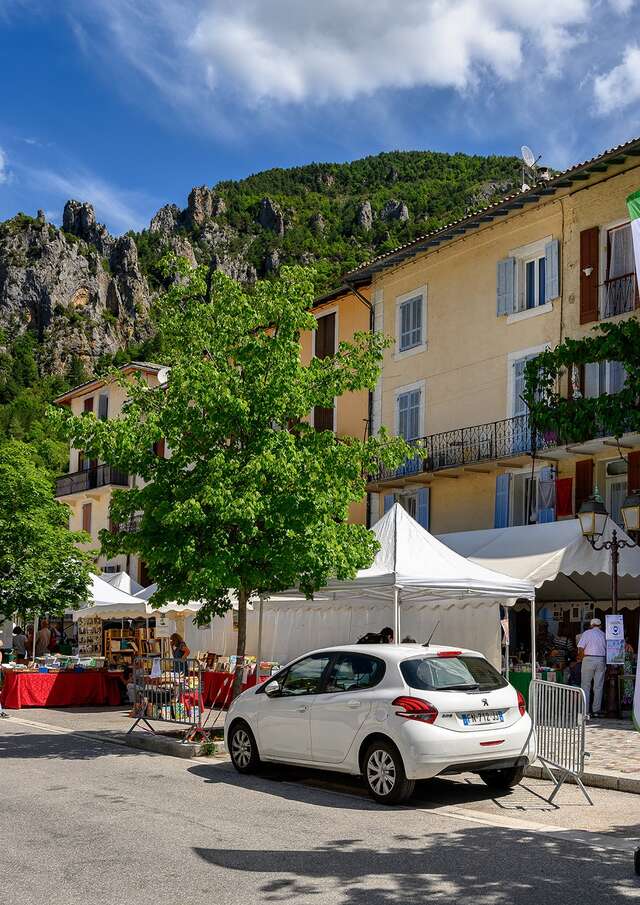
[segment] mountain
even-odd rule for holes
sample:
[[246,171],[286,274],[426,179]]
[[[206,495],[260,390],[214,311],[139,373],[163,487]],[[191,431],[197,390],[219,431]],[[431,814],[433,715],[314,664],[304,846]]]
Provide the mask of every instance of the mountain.
[[[343,164],[314,164],[288,169],[272,169],[240,180],[193,188],[184,210],[171,203],[155,213],[147,230],[115,238],[97,221],[90,201],[66,203],[61,228],[48,223],[40,210],[35,218],[20,213],[0,225],[0,436],[16,436],[42,444],[46,438],[40,415],[45,401],[64,388],[133,354],[150,358],[157,352],[149,311],[154,298],[164,287],[158,261],[170,250],[194,262],[211,264],[236,279],[249,284],[272,275],[285,263],[300,263],[315,268],[317,293],[337,285],[343,273],[369,259],[498,199],[517,185],[521,168],[517,158],[415,151],[386,153]],[[43,459],[62,456],[44,450]]]

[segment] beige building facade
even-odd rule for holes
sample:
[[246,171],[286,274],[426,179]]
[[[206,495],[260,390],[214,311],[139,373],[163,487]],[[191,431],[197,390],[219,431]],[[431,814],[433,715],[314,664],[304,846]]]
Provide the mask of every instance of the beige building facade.
[[[375,327],[396,339],[385,355],[382,375],[372,401],[373,432],[383,425],[424,448],[427,458],[408,461],[399,470],[372,476],[369,487],[371,523],[397,499],[433,534],[515,525],[572,517],[596,483],[614,519],[620,520],[620,504],[629,486],[640,486],[640,436],[622,437],[622,459],[615,438],[597,438],[569,447],[548,436],[533,459],[526,406],[522,399],[525,360],[569,337],[582,338],[597,324],[636,316],[638,297],[626,197],[640,186],[640,143],[639,139],[545,180],[453,225],[379,258],[348,275],[347,279],[370,279]],[[620,390],[625,374],[616,362],[586,367],[580,376],[582,392],[591,395]]]

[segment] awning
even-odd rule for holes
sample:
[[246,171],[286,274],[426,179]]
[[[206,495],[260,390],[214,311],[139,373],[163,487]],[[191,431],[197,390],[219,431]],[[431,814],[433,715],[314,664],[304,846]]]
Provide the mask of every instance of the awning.
[[123,571],[109,573],[105,572],[101,573],[101,578],[112,586],[130,595],[135,595],[144,588],[136,582],[127,572]]
[[74,621],[83,618],[97,616],[103,619],[143,618],[147,615],[145,602],[116,588],[93,573],[91,577],[90,594],[87,606],[72,612]]
[[[477,564],[532,583],[536,589],[536,599],[541,602],[606,602],[611,600],[611,553],[608,549],[594,550],[582,534],[579,521],[573,519],[534,525],[463,532],[440,535],[438,539],[452,550]],[[637,600],[640,596],[640,548],[634,547],[621,549],[618,569],[619,579],[619,600]],[[611,539],[613,530],[617,531],[619,539],[631,541],[622,529],[608,519],[604,534],[598,544]]]

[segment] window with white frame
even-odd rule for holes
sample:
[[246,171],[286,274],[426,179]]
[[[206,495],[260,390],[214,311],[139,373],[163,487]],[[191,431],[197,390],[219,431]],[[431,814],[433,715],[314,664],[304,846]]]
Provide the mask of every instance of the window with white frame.
[[396,398],[397,414],[398,435],[408,441],[414,440],[421,436],[421,424],[422,388],[413,388],[407,391],[399,393]]
[[637,291],[632,233],[630,223],[626,222],[611,227],[601,232],[603,247],[604,278],[600,296],[601,318],[608,318],[633,310],[636,305]]
[[617,361],[588,362],[584,367],[584,387],[583,391],[586,398],[595,398],[604,394],[612,395],[621,391],[624,387],[627,375],[623,364]]
[[509,315],[529,311],[540,308],[559,296],[560,275],[559,260],[559,239],[547,238],[512,250],[508,257],[497,262],[497,315]]
[[523,305],[523,310],[528,310],[545,304],[545,279],[546,259],[544,255],[540,255],[522,261],[523,273],[523,290],[524,294]]
[[628,466],[626,460],[619,458],[606,463],[605,478],[606,502],[607,509],[613,521],[624,529],[624,523],[621,508],[627,495],[628,487]]
[[397,322],[398,352],[403,353],[424,347],[426,340],[426,329],[425,290],[418,290],[399,297],[397,301]]

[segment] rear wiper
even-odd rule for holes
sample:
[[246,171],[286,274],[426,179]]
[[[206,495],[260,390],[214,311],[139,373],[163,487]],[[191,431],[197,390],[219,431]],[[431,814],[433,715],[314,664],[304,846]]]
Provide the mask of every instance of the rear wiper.
[[470,683],[466,684],[456,684],[450,685],[442,686],[437,690],[463,690],[472,689],[476,690],[480,688],[479,683]]

